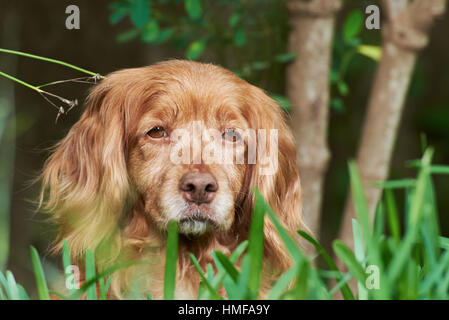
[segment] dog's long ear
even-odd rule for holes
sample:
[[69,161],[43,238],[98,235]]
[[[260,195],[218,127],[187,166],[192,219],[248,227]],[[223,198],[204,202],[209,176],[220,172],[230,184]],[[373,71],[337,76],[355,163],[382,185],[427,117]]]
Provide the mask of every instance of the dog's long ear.
[[[267,202],[276,214],[283,225],[295,239],[299,236],[296,231],[303,228],[302,217],[302,197],[299,176],[296,161],[296,155],[294,139],[284,119],[283,112],[275,101],[266,95],[261,89],[251,86],[246,94],[247,106],[245,116],[253,129],[265,129],[265,142],[259,135],[257,145],[258,156],[257,154],[256,164],[252,165],[249,188],[257,187]],[[276,269],[285,270],[291,265],[291,260],[274,226],[266,215],[265,222],[265,255]],[[266,171],[266,163],[261,157],[261,152],[266,141],[266,154],[272,155],[271,164],[271,170]],[[277,147],[274,139],[270,143],[270,132],[273,128],[277,134]],[[247,198],[252,208],[254,202],[254,195]]]
[[41,208],[51,213],[51,218],[59,227],[59,238],[55,248],[60,250],[63,239],[67,239],[74,259],[82,259],[86,250],[91,249],[98,252],[100,248],[110,251],[106,255],[111,256],[110,250],[117,250],[120,235],[116,232],[118,225],[128,193],[129,187],[126,164],[125,113],[119,92],[111,93],[112,89],[118,90],[106,79],[94,88],[87,100],[87,108],[80,119],[71,129],[66,137],[56,145],[53,153],[46,163],[42,175]]

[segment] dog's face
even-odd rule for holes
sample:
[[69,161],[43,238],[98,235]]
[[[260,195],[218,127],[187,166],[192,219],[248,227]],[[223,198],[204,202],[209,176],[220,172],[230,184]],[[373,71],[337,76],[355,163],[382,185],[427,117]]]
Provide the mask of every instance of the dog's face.
[[[123,70],[110,74],[93,89],[87,101],[87,107],[81,118],[58,145],[46,164],[42,175],[43,185],[41,199],[60,229],[59,238],[68,240],[73,256],[82,258],[87,249],[97,250],[105,245],[103,260],[108,261],[125,246],[143,247],[148,245],[163,246],[163,238],[169,222],[176,219],[180,232],[192,238],[205,234],[235,240],[247,237],[254,204],[253,188],[257,188],[285,227],[294,234],[301,224],[301,195],[293,137],[284,120],[279,106],[260,89],[251,85],[231,72],[217,66],[185,61],[167,61],[147,67]],[[287,268],[288,254],[281,249],[280,242],[273,225],[265,220],[266,254],[272,256],[273,263]],[[277,134],[272,142],[271,130]]]
[[[164,89],[151,97],[138,120],[135,133],[130,146],[128,163],[130,179],[137,192],[144,200],[146,212],[160,228],[164,229],[172,219],[178,222],[180,232],[190,236],[195,236],[216,230],[228,231],[234,220],[234,210],[245,178],[246,164],[233,161],[225,162],[222,150],[234,151],[238,155],[246,150],[242,132],[250,127],[242,112],[246,105],[241,98],[241,89],[238,82],[232,81],[233,76],[226,73],[227,81],[223,82],[221,75],[208,70],[193,72],[189,70],[179,69],[176,75],[160,73],[159,80],[164,83]],[[218,157],[208,161],[208,155]]]

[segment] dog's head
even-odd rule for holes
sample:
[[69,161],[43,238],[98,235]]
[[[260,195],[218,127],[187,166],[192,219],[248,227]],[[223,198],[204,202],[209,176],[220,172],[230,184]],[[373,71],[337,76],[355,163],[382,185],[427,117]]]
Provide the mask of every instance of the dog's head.
[[[118,71],[107,76],[90,94],[87,108],[81,118],[59,144],[46,164],[43,174],[43,195],[47,193],[45,206],[54,216],[61,228],[60,237],[68,239],[73,251],[80,254],[88,248],[94,249],[113,234],[120,233],[120,220],[139,203],[139,214],[163,233],[171,220],[178,221],[180,232],[191,238],[216,232],[229,232],[235,224],[249,225],[253,204],[252,188],[257,187],[290,231],[300,227],[301,197],[293,138],[284,121],[282,112],[276,103],[261,90],[249,84],[230,72],[214,65],[183,61],[167,61],[148,67]],[[266,238],[274,237],[275,230],[267,223]]]

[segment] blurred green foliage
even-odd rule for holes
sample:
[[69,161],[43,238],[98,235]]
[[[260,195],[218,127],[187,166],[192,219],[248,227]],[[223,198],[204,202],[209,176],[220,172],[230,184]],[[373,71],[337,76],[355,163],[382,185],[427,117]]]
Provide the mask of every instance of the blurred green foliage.
[[168,45],[180,53],[180,57],[191,60],[213,61],[233,71],[246,80],[267,90],[279,102],[283,109],[289,109],[290,105],[283,95],[284,81],[284,71],[287,64],[296,59],[296,55],[287,52],[286,46],[289,28],[287,12],[285,1],[265,0],[251,0],[245,1],[225,0],[123,0],[114,2],[109,5],[111,24],[116,24],[124,18],[129,17],[133,27],[117,36],[117,41],[122,43],[128,41],[137,40],[153,46],[160,45]]

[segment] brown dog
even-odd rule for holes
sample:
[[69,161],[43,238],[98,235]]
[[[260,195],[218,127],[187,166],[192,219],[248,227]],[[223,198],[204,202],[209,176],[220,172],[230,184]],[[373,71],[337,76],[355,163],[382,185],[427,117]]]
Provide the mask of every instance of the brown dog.
[[[56,248],[60,250],[62,240],[67,239],[70,246],[72,257],[77,263],[82,263],[86,249],[94,250],[98,268],[103,269],[124,260],[150,259],[152,263],[116,272],[112,277],[111,297],[124,298],[132,280],[137,278],[142,292],[150,293],[156,298],[162,297],[166,233],[168,223],[172,220],[178,221],[180,234],[176,298],[196,298],[200,279],[188,256],[190,252],[196,256],[204,269],[212,260],[210,253],[218,249],[228,254],[242,241],[247,239],[254,201],[253,186],[258,188],[292,236],[301,228],[301,191],[296,162],[294,141],[278,105],[261,90],[249,84],[223,68],[209,64],[172,60],[141,68],[123,70],[111,74],[93,89],[87,101],[87,109],[65,138],[56,147],[44,168],[41,204],[60,228]],[[265,218],[264,272],[263,285],[265,291],[270,286],[274,273],[284,271],[291,266],[291,260],[271,222]],[[261,141],[246,132],[259,129],[276,130],[276,146],[269,146],[276,152],[271,172],[263,174],[259,154],[254,162],[236,160],[240,154],[247,160],[256,149],[258,154]],[[203,161],[209,151],[221,149],[235,151],[234,162]],[[209,140],[209,148],[200,136],[186,139],[195,128],[201,133],[208,129],[221,135]],[[183,154],[186,162],[173,161]]]

